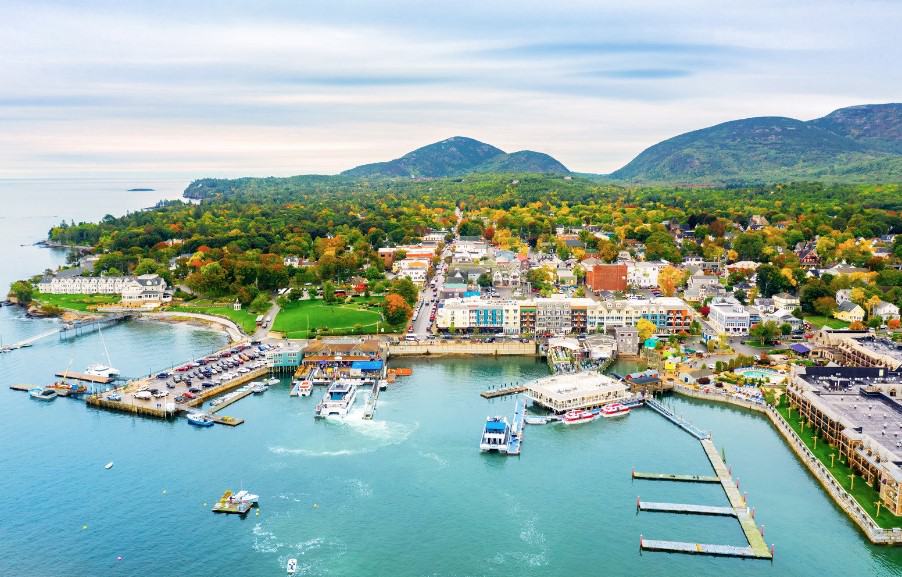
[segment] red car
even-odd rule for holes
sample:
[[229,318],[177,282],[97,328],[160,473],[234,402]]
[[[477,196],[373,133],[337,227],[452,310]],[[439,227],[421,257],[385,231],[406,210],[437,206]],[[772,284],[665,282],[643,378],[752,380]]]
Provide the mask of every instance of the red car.
[[190,391],[186,391],[181,394],[182,398],[188,399],[192,399],[196,398],[196,395],[190,392]]

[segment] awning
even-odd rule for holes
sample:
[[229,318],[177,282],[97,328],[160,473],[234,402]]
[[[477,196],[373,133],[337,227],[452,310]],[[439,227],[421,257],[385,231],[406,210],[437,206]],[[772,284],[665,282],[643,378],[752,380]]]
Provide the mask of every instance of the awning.
[[368,370],[381,370],[383,366],[383,361],[379,360],[373,361],[355,361],[351,363],[351,369]]

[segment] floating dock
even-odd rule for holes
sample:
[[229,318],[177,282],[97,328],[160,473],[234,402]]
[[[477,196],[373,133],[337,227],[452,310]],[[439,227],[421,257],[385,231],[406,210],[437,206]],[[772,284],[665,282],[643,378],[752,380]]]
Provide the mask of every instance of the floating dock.
[[510,385],[492,389],[481,392],[480,394],[483,398],[490,399],[526,392],[526,387],[523,385]]
[[217,503],[215,503],[211,510],[215,513],[237,514],[244,515],[256,505],[245,502],[234,502],[230,500],[232,493],[231,491],[226,491]]
[[61,378],[66,378],[96,384],[108,384],[113,382],[114,378],[69,371],[61,371],[55,373],[55,376]]
[[511,424],[510,431],[511,436],[507,451],[507,455],[519,455],[521,450],[525,420],[524,420],[526,404],[522,399],[518,399],[516,405],[515,410]]
[[645,405],[651,408],[693,436],[699,440],[710,439],[710,433],[700,429],[685,419],[675,414],[669,409],[656,400],[650,397],[645,399]]
[[734,517],[737,515],[735,510],[731,507],[687,504],[669,503],[638,501],[637,506],[638,511],[657,512],[684,514],[693,514],[715,516],[725,516]]
[[210,415],[214,423],[233,427],[244,423],[244,419],[234,417],[226,416],[219,416],[214,414]]
[[234,403],[245,398],[250,395],[254,392],[249,389],[239,393],[235,393],[234,396],[227,398],[221,403],[215,406],[209,407],[208,413],[214,414]]
[[12,390],[24,392],[28,392],[32,389],[38,387],[38,385],[20,384],[13,384],[8,387]]
[[[640,539],[640,546],[642,550],[663,552],[706,555],[713,556],[747,558],[761,558],[749,547],[734,546],[730,545],[707,544],[673,541]],[[767,557],[770,558],[770,552]]]
[[720,478],[716,476],[692,475],[657,473],[650,473],[633,471],[632,478],[636,479],[658,481],[686,482],[703,483],[720,483]]
[[363,418],[370,420],[373,418],[380,390],[379,380],[375,380],[371,391],[365,405]]

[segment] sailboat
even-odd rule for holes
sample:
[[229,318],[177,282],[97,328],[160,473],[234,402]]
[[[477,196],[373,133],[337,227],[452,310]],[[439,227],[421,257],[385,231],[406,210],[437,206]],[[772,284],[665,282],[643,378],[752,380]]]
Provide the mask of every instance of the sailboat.
[[108,378],[112,378],[117,377],[120,373],[120,371],[112,366],[108,350],[101,330],[98,326],[98,330],[104,350],[107,362],[107,364],[97,363],[91,365],[86,368],[85,373],[90,375]]

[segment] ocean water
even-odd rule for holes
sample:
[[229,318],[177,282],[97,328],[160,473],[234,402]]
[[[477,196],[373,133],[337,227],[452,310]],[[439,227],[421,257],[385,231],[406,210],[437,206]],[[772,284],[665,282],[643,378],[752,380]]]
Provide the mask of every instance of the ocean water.
[[[247,420],[238,428],[195,429],[183,421],[165,422],[94,410],[71,398],[42,404],[6,387],[12,382],[49,382],[53,371],[103,360],[103,346],[97,334],[64,343],[51,339],[0,357],[0,483],[12,501],[0,523],[0,576],[283,576],[286,560],[297,557],[302,576],[569,576],[573,575],[764,576],[902,576],[902,549],[871,547],[822,491],[763,418],[736,409],[676,399],[669,402],[695,423],[712,431],[777,552],[774,563],[638,552],[639,537],[744,545],[736,520],[635,512],[635,499],[724,505],[727,501],[719,487],[632,481],[630,470],[705,474],[711,471],[699,443],[651,411],[635,410],[628,417],[569,427],[554,425],[527,427],[521,457],[481,455],[477,446],[485,416],[512,413],[513,399],[485,400],[477,395],[485,386],[545,375],[545,365],[530,359],[425,359],[396,361],[414,370],[381,395],[374,421],[363,421],[359,409],[345,422],[316,422],[312,415],[317,398],[290,398],[287,379],[265,394],[248,397],[223,411]],[[144,322],[122,325],[103,332],[113,363],[127,375],[138,375],[222,345],[223,335],[195,328]],[[54,263],[54,251],[21,247],[5,235],[0,243],[0,277],[10,279]],[[260,495],[260,508],[244,518],[214,515],[209,509],[224,490],[244,487]],[[121,195],[102,194],[92,212],[85,203],[72,202],[71,195],[93,187],[57,189],[82,218],[154,204],[151,198],[115,206]],[[0,329],[6,341],[47,330],[55,322],[23,319],[16,308],[0,308]],[[56,215],[45,215],[32,230],[17,220],[18,237],[36,241]],[[42,189],[51,203],[53,189]]]

